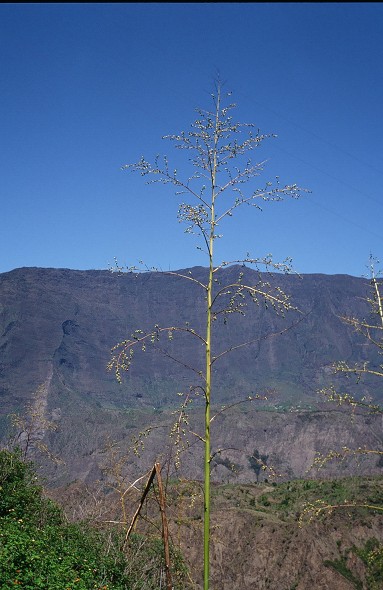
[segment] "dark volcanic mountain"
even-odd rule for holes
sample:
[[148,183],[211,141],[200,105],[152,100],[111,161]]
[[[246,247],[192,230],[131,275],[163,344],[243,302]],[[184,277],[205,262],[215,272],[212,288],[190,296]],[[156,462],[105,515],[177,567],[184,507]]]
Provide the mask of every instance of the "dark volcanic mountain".
[[[151,272],[138,275],[128,274],[119,276],[106,271],[76,271],[64,269],[22,268],[0,275],[0,412],[4,421],[9,413],[21,410],[28,401],[48,418],[60,425],[60,435],[50,434],[51,442],[61,437],[58,447],[76,455],[89,456],[101,444],[99,438],[106,430],[118,438],[125,437],[127,429],[142,426],[153,413],[165,412],[179,403],[178,392],[188,391],[190,385],[198,384],[198,376],[190,367],[203,370],[203,349],[198,340],[187,334],[162,339],[158,346],[136,354],[130,370],[119,385],[113,373],[106,371],[111,347],[130,336],[135,329],[152,330],[155,324],[164,327],[188,325],[198,331],[204,332],[204,292],[196,283],[167,273]],[[262,280],[282,288],[298,311],[289,311],[284,318],[263,305],[250,302],[245,309],[245,316],[230,314],[226,323],[223,315],[218,315],[214,328],[215,355],[246,341],[251,344],[223,356],[214,365],[214,404],[233,403],[250,395],[273,391],[267,405],[282,410],[290,407],[313,408],[320,399],[316,391],[333,380],[330,365],[337,360],[378,362],[376,351],[341,321],[341,315],[364,317],[370,312],[363,298],[369,293],[367,280],[344,275],[305,275],[301,277],[277,274],[272,277],[261,275]],[[243,281],[251,285],[259,282],[259,273],[248,268],[228,267],[217,276],[222,285],[236,281],[240,272],[244,273]],[[358,395],[370,394],[378,401],[383,399],[383,383],[369,380],[353,387]],[[206,278],[206,269],[198,267],[181,273],[202,281]]]

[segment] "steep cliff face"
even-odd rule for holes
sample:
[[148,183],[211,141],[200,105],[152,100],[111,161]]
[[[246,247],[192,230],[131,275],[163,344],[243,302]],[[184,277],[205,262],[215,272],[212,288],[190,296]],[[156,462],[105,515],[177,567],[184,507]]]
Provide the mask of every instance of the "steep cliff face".
[[[107,373],[106,368],[112,346],[130,335],[137,328],[152,329],[156,323],[161,326],[184,326],[186,322],[203,333],[204,327],[204,293],[195,283],[164,273],[116,276],[106,271],[80,271],[26,268],[0,275],[0,389],[3,413],[28,399],[39,384],[45,382],[53,367],[52,385],[59,391],[71,390],[104,404],[157,406],[173,402],[175,391],[188,386],[195,376],[180,363],[199,369],[202,360],[201,345],[188,336],[175,337],[171,343],[165,340],[161,344],[168,353],[182,362],[174,362],[157,350],[137,355],[134,362],[121,387],[116,384],[113,374]],[[250,393],[260,386],[276,387],[282,400],[292,395],[301,400],[310,395],[324,380],[328,366],[336,360],[376,360],[375,352],[342,323],[339,316],[346,314],[365,316],[369,311],[362,299],[368,288],[365,280],[346,276],[306,275],[302,278],[280,275],[269,278],[262,274],[262,279],[280,286],[291,298],[299,313],[289,312],[284,319],[263,306],[249,303],[245,309],[245,318],[233,313],[226,324],[219,317],[215,323],[214,344],[216,354],[243,342],[252,342],[247,346],[224,356],[216,364],[216,401],[237,399],[238,395]],[[229,283],[238,278],[238,266],[221,272],[220,281]],[[255,271],[244,269],[244,281],[255,285],[260,278]],[[200,267],[190,271],[195,278],[202,280],[207,272]]]
[[[203,350],[200,343],[187,335],[174,336],[171,341],[165,338],[155,347],[136,354],[130,370],[120,386],[106,368],[112,347],[137,329],[150,330],[157,324],[162,327],[188,324],[197,331],[204,331],[204,292],[195,282],[164,273],[118,276],[107,271],[75,271],[63,269],[24,268],[0,275],[0,414],[4,417],[11,412],[22,410],[27,402],[37,403],[46,420],[52,421],[59,427],[56,433],[45,433],[39,427],[39,437],[46,435],[57,450],[72,458],[71,474],[85,477],[94,471],[92,460],[107,434],[121,440],[149,422],[170,422],[168,411],[180,401],[176,393],[188,391],[191,384],[198,384],[198,376],[193,369],[203,368]],[[263,305],[248,302],[244,316],[231,313],[226,324],[220,314],[214,324],[214,355],[247,341],[251,344],[221,357],[214,365],[214,405],[234,403],[250,395],[272,393],[267,405],[276,411],[260,418],[266,423],[272,415],[272,424],[259,428],[260,413],[242,428],[240,419],[220,418],[217,438],[231,440],[227,446],[245,448],[234,432],[240,430],[248,442],[239,464],[246,465],[245,457],[255,446],[275,457],[291,455],[288,465],[283,459],[283,469],[299,476],[308,465],[297,452],[303,448],[310,459],[324,436],[349,438],[350,422],[339,414],[329,432],[327,419],[313,418],[311,423],[293,413],[277,414],[291,406],[304,408],[319,403],[316,390],[332,380],[330,365],[337,360],[378,362],[377,353],[340,320],[340,316],[348,314],[363,318],[369,311],[363,300],[368,291],[367,281],[343,275],[265,276],[247,268],[231,267],[216,275],[221,284],[236,282],[241,271],[249,285],[267,281],[287,292],[298,311],[279,316]],[[383,383],[366,380],[354,389],[359,395],[372,394],[376,400],[383,400]],[[206,269],[198,267],[181,272],[202,282],[206,276]],[[366,425],[353,431],[359,433],[354,442],[362,440],[371,426]],[[39,402],[32,397],[39,387]],[[226,474],[221,464],[215,471]]]

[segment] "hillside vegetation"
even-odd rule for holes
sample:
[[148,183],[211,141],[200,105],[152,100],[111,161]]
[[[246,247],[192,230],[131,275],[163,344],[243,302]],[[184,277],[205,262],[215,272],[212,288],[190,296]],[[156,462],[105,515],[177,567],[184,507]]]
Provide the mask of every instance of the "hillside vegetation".
[[[311,587],[327,590],[382,590],[383,532],[382,527],[383,477],[347,477],[327,480],[297,480],[280,483],[278,478],[251,484],[215,484],[212,488],[212,589],[217,590],[306,590]],[[167,480],[167,511],[172,542],[180,551],[190,571],[194,590],[202,588],[201,566],[202,544],[202,481],[179,479]],[[93,522],[121,519],[120,495],[105,483],[92,487],[76,482],[61,489],[50,489],[49,494],[64,503],[68,518],[75,519],[86,514]],[[135,532],[150,537],[161,524],[155,489],[148,496],[144,509],[144,519],[138,519]],[[140,492],[132,490],[126,497],[127,521],[129,521],[138,504]]]
[[[142,590],[159,590],[163,573],[163,554],[161,538],[133,535],[129,546],[125,552],[120,551],[124,535],[122,529],[91,526],[90,522],[69,522],[58,504],[44,497],[31,463],[22,460],[20,453],[1,450],[0,455],[0,589],[5,590],[16,587],[28,590]],[[175,589],[183,590],[186,586],[186,569],[176,552],[173,557]]]

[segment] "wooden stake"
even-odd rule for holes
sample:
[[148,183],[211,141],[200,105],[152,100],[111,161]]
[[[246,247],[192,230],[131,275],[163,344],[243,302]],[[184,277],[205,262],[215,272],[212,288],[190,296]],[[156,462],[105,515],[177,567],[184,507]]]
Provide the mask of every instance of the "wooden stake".
[[167,521],[166,514],[166,505],[161,474],[161,468],[159,463],[155,463],[155,469],[157,478],[159,493],[159,502],[161,514],[162,522],[162,534],[164,547],[165,563],[166,580],[167,586],[167,590],[172,590],[173,586],[171,576],[170,556],[169,545],[169,538]]
[[133,529],[135,523],[139,515],[141,509],[145,500],[147,493],[148,493],[153,481],[156,474],[156,467],[154,466],[151,471],[146,485],[138,506],[134,514],[130,525],[126,533],[124,541],[122,545],[121,550],[123,550]]
[[173,590],[171,574],[171,568],[169,544],[169,536],[166,512],[166,502],[161,473],[161,468],[160,463],[156,462],[151,471],[147,482],[143,492],[138,506],[134,514],[129,527],[126,533],[124,541],[121,547],[121,551],[124,549],[127,542],[144,503],[146,497],[156,476],[157,478],[159,493],[159,505],[161,514],[162,526],[162,534],[164,549],[165,565],[165,569],[167,590]]

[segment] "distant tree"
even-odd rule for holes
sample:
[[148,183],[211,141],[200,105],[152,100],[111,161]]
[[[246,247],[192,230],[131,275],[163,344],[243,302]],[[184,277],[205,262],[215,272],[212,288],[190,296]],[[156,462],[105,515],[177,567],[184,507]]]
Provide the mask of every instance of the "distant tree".
[[259,480],[259,476],[261,471],[266,469],[267,465],[268,455],[264,454],[260,454],[260,452],[256,449],[254,449],[254,451],[252,455],[248,458],[250,465],[250,466],[254,471],[256,475],[256,479],[258,483]]
[[23,454],[24,459],[30,459],[32,456],[35,461],[37,454],[42,454],[47,456],[54,462],[58,464],[63,462],[60,458],[56,457],[49,449],[43,440],[46,432],[53,432],[57,430],[57,425],[45,417],[45,400],[44,402],[46,384],[42,384],[37,389],[32,396],[31,402],[25,406],[23,414],[10,414],[11,430],[8,445],[9,449],[18,448]]
[[[246,284],[242,271],[230,284],[222,284],[220,270],[233,264],[252,265],[257,269],[273,270],[286,272],[290,271],[290,260],[275,264],[271,255],[258,258],[249,253],[238,259],[216,262],[215,244],[222,236],[219,230],[223,222],[234,216],[239,208],[248,205],[260,210],[262,204],[282,200],[286,197],[298,198],[302,192],[296,184],[281,185],[278,176],[274,182],[267,181],[261,188],[253,185],[264,169],[265,161],[253,163],[251,157],[252,152],[258,151],[265,140],[276,136],[263,134],[252,124],[234,122],[232,112],[236,105],[231,102],[231,93],[223,94],[222,84],[218,81],[211,96],[212,109],[197,109],[197,118],[188,130],[164,138],[173,142],[178,150],[186,150],[190,172],[181,177],[177,169],[171,168],[167,157],[156,157],[152,164],[143,157],[136,163],[124,165],[125,170],[137,172],[146,177],[152,177],[151,181],[174,186],[178,195],[187,195],[191,202],[180,202],[178,220],[186,225],[185,233],[197,235],[201,240],[198,249],[205,254],[208,269],[206,281],[201,281],[189,273],[173,273],[198,286],[205,295],[205,333],[199,333],[187,323],[181,326],[174,325],[163,327],[158,325],[149,333],[138,330],[130,337],[116,346],[109,368],[115,370],[117,379],[121,380],[122,371],[129,370],[135,348],[144,350],[150,342],[157,343],[162,335],[172,338],[177,332],[188,333],[203,347],[205,359],[204,368],[194,368],[197,381],[185,395],[184,409],[197,396],[202,394],[205,408],[204,433],[195,435],[204,443],[204,590],[209,590],[210,498],[210,476],[212,459],[210,429],[213,418],[211,414],[212,392],[212,368],[217,361],[232,350],[237,350],[257,340],[257,334],[252,341],[234,345],[222,351],[214,351],[212,335],[214,323],[221,317],[225,323],[231,314],[245,315],[245,307],[248,301],[271,307],[279,314],[293,308],[287,293],[261,278],[254,284]],[[187,426],[186,412],[182,411],[176,432],[179,441]],[[137,267],[130,267],[131,272],[138,272]]]

